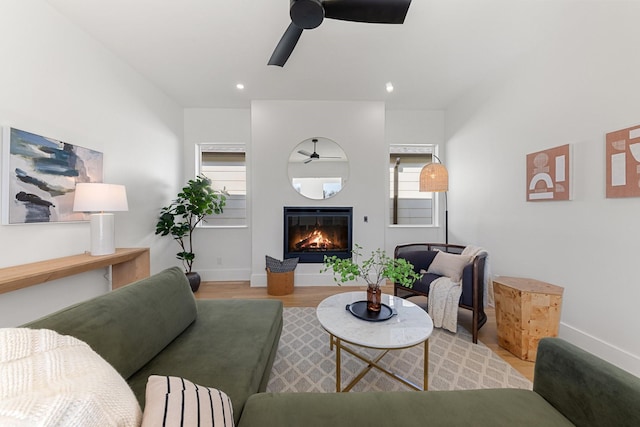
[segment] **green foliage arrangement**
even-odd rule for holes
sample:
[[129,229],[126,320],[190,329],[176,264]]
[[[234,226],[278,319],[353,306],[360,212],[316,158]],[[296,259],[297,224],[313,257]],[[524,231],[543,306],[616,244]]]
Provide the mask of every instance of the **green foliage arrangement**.
[[340,285],[345,282],[357,280],[359,278],[365,281],[370,288],[378,288],[384,279],[388,279],[403,286],[411,288],[415,280],[418,280],[421,276],[415,272],[412,264],[404,259],[394,259],[387,256],[385,252],[379,248],[371,253],[370,257],[362,260],[362,247],[355,243],[355,247],[352,251],[352,258],[342,259],[335,256],[324,256],[324,266],[320,272],[325,272],[329,270],[333,270],[334,281]]
[[222,213],[226,202],[226,197],[220,192],[211,189],[211,180],[204,176],[199,176],[194,179],[188,181],[187,185],[179,192],[176,199],[168,206],[161,209],[159,218],[156,227],[155,234],[165,236],[170,235],[180,246],[182,250],[175,255],[182,261],[186,273],[191,273],[195,255],[192,250],[193,246],[193,232],[198,224],[203,220],[205,216]]

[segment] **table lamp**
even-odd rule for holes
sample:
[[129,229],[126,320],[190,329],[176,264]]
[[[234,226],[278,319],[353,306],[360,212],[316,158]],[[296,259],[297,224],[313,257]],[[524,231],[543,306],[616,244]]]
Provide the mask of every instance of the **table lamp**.
[[92,212],[90,216],[91,256],[113,254],[115,251],[115,241],[114,214],[107,212],[120,211],[128,211],[128,206],[125,186],[112,184],[100,183],[76,183],[73,211]]

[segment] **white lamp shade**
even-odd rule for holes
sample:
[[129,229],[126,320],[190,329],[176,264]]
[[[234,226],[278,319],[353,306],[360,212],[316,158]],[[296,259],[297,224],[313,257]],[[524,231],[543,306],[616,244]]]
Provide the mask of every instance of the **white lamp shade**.
[[99,212],[128,211],[128,206],[125,186],[121,185],[101,183],[77,183],[76,186],[73,210],[84,212]]

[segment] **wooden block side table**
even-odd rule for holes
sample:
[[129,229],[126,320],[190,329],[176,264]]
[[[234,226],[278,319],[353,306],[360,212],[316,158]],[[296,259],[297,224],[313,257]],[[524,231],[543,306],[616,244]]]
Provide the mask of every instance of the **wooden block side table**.
[[535,361],[539,339],[545,337],[556,337],[558,333],[562,301],[563,288],[533,279],[501,276],[493,280],[495,300],[495,308],[499,345],[523,360]]

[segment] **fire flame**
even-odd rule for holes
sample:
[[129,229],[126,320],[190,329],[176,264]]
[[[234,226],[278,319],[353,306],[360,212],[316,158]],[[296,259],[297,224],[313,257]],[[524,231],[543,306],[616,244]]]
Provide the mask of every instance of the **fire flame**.
[[332,248],[335,246],[333,242],[324,235],[320,230],[316,229],[296,244],[296,247],[300,249],[327,249]]

